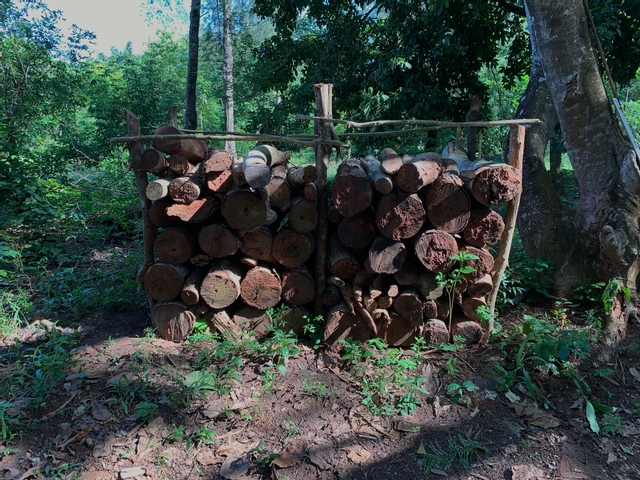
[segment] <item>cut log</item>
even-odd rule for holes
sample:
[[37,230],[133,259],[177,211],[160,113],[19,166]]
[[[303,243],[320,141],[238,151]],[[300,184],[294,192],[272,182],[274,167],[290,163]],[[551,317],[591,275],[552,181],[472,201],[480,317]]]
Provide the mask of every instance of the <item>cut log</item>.
[[328,285],[323,292],[321,296],[321,301],[324,306],[329,308],[334,306],[338,304],[341,300],[341,294],[337,286],[333,285]]
[[337,209],[333,203],[330,203],[328,207],[328,219],[331,223],[335,224],[339,224],[342,220],[344,218],[343,216]]
[[173,205],[173,201],[169,198],[165,198],[153,202],[149,208],[149,219],[154,226],[161,228],[165,228],[173,226],[179,223],[179,219],[168,215],[167,210],[169,207]]
[[251,333],[255,339],[260,340],[264,338],[268,333],[269,328],[272,326],[272,320],[265,310],[258,309],[251,307],[241,307],[233,316],[233,323],[239,326],[241,330],[247,333]]
[[283,321],[285,332],[288,328],[294,332],[298,338],[303,338],[305,333],[304,328],[308,322],[308,312],[304,307],[296,306],[295,307],[287,308],[282,314],[282,323]]
[[237,159],[232,166],[232,174],[233,180],[236,186],[243,186],[247,184],[242,168],[244,159]]
[[188,223],[198,223],[204,221],[219,209],[220,203],[215,197],[203,197],[203,198],[196,200],[189,204],[172,204],[165,210],[170,217],[176,217],[181,220]]
[[349,308],[344,301],[340,303],[328,310],[325,316],[327,321],[323,335],[323,343],[327,351],[334,353],[339,352],[343,347],[339,340],[348,338],[354,341],[364,342],[370,339],[371,330],[359,313],[351,313]]
[[232,231],[224,225],[212,224],[201,229],[198,236],[198,242],[202,251],[214,258],[220,258],[233,255],[237,252],[241,244],[240,239],[234,235]]
[[193,327],[196,318],[186,305],[180,302],[159,302],[151,309],[151,321],[153,326],[164,339],[178,343],[183,341],[188,337]]
[[248,305],[255,308],[263,310],[275,306],[280,302],[282,291],[282,286],[280,278],[275,271],[261,266],[257,266],[248,271],[241,282],[241,299]]
[[377,298],[378,307],[380,308],[387,309],[392,306],[394,302],[393,298],[387,295],[383,295]]
[[489,251],[471,246],[464,246],[459,249],[471,254],[478,256],[479,260],[472,260],[466,263],[468,265],[474,268],[475,272],[465,275],[466,280],[471,282],[484,276],[492,271],[494,264],[494,258]]
[[364,211],[370,207],[373,199],[373,195],[371,182],[358,161],[353,159],[348,159],[340,164],[333,182],[332,191],[332,200],[333,204],[340,214],[346,217],[350,217]]
[[[196,316],[196,319],[204,317],[211,309],[201,297],[198,302],[194,305],[189,306],[189,310]],[[198,294],[199,296],[199,291]]]
[[451,338],[455,338],[455,336],[459,336],[463,338],[466,345],[470,345],[478,343],[480,341],[482,334],[482,327],[476,322],[471,320],[459,318],[458,319],[454,318],[452,322],[451,333]]
[[266,226],[263,226],[259,228],[251,231],[241,233],[241,243],[240,248],[242,252],[249,257],[259,260],[266,260],[271,257],[272,253],[273,240],[273,236],[270,229]]
[[242,166],[242,170],[244,174],[245,180],[251,187],[256,188],[265,187],[271,179],[271,167],[285,162],[290,158],[290,154],[285,152],[281,152],[269,145],[259,145],[246,154]]
[[396,181],[399,188],[408,193],[416,193],[422,188],[433,183],[437,179],[441,172],[441,161],[440,154],[429,152],[412,158],[408,161],[404,161],[397,174]]
[[397,241],[411,237],[417,234],[424,223],[426,217],[426,213],[421,200],[416,194],[407,194],[400,192],[395,192],[383,197],[380,202],[377,209],[375,219],[378,230],[384,235],[389,238]]
[[445,232],[437,230],[425,230],[416,240],[414,246],[415,253],[418,259],[427,270],[434,272],[449,272],[454,266],[454,262],[449,258],[459,252],[455,238],[451,235]]
[[242,339],[242,328],[232,320],[226,310],[211,310],[205,315],[205,319],[210,328],[213,333],[219,333],[225,338],[231,339],[236,341]]
[[493,284],[491,275],[488,273],[481,277],[473,279],[468,283],[467,292],[471,297],[482,297],[490,294],[493,289]]
[[396,312],[409,322],[409,324],[413,327],[419,326],[423,324],[424,315],[423,308],[423,303],[417,293],[409,291],[404,291],[394,299],[393,305]]
[[223,216],[231,227],[238,230],[250,230],[265,224],[267,217],[267,206],[260,194],[246,190],[237,190],[229,193],[223,200],[221,210]]
[[394,274],[395,281],[402,286],[413,285],[418,282],[418,267],[415,261],[406,260],[400,270]]
[[200,291],[201,296],[212,309],[221,309],[227,307],[237,300],[240,295],[240,283],[242,276],[241,267],[230,261],[222,261],[211,268],[202,281]]
[[231,170],[234,162],[230,155],[227,151],[221,150],[217,150],[212,152],[208,159],[203,162],[203,170],[205,174],[213,172],[218,172],[227,170]]
[[341,279],[346,280],[351,278],[357,274],[362,268],[356,257],[341,243],[336,235],[332,235],[330,238],[327,256],[329,268],[333,275]]
[[169,228],[162,231],[156,239],[154,246],[157,255],[159,259],[172,264],[180,264],[188,261],[196,249],[196,243],[193,235],[188,231],[182,228]]
[[435,300],[440,297],[441,297],[444,292],[444,288],[437,282],[436,278],[436,274],[432,272],[423,272],[418,275],[418,279],[417,286],[422,296],[429,300]]
[[193,266],[199,268],[205,268],[209,267],[212,260],[210,256],[202,252],[198,252],[189,259],[189,263]]
[[480,322],[481,320],[477,312],[477,309],[482,306],[486,308],[487,304],[486,299],[483,297],[476,298],[472,297],[467,297],[462,300],[461,304],[461,308],[463,313],[465,317],[476,322]]
[[372,271],[376,273],[382,273],[393,274],[401,269],[407,256],[407,252],[403,243],[398,241],[394,241],[384,236],[378,236],[373,242],[369,250],[368,259],[368,264]]
[[363,212],[350,217],[344,217],[338,226],[337,233],[338,238],[343,245],[356,251],[361,251],[368,247],[375,238],[377,234],[374,218],[367,212]]
[[449,343],[450,339],[450,334],[444,321],[437,319],[431,319],[427,320],[423,329],[423,336],[428,346],[433,346],[445,343]]
[[258,266],[258,262],[256,259],[249,257],[244,257],[244,256],[240,258],[241,265],[242,264],[251,268]]
[[149,183],[146,188],[145,194],[148,199],[152,201],[157,201],[165,198],[169,196],[169,186],[174,178],[171,175],[166,177],[159,178]]
[[370,273],[363,270],[362,270],[356,274],[353,279],[353,283],[357,285],[370,285],[376,275],[374,273]]
[[369,155],[360,160],[362,166],[376,190],[377,191],[385,195],[391,193],[394,186],[392,178],[381,170],[381,164],[374,156]]
[[144,275],[144,289],[148,296],[155,300],[169,302],[174,300],[179,296],[185,281],[189,273],[188,268],[182,265],[174,265],[163,262],[154,262],[147,270]]
[[315,182],[317,179],[317,171],[316,166],[312,165],[305,165],[307,166],[293,167],[289,168],[287,175],[287,181],[293,186],[300,187],[304,187],[306,184]]
[[389,312],[385,309],[381,308],[375,308],[371,313],[371,314],[374,319],[374,320],[378,326],[383,324],[384,323],[388,323],[392,320],[391,319]]
[[282,212],[286,212],[290,209],[292,204],[291,197],[291,189],[288,183],[281,177],[273,176],[265,188],[270,201],[271,206],[278,209]]
[[437,318],[438,315],[437,304],[435,300],[427,299],[423,304],[423,319],[430,319]]
[[186,176],[195,172],[196,168],[185,156],[178,154],[174,154],[169,157],[169,167],[176,175],[181,176]]
[[389,321],[383,321],[378,324],[378,332],[377,337],[383,340],[387,345],[397,347],[404,346],[408,347],[414,343],[416,338],[417,329],[413,326],[406,319],[399,315],[391,312]]
[[184,284],[180,295],[183,302],[189,306],[193,306],[200,302],[200,293],[199,291],[201,283],[206,273],[206,269],[199,268],[192,271],[187,278]]
[[291,228],[285,228],[278,233],[274,239],[272,251],[274,258],[282,265],[291,269],[299,267],[305,264],[310,257],[315,248],[313,237],[297,232]]
[[[197,163],[201,162],[205,157],[208,152],[205,142],[199,139],[157,139],[153,141],[153,148],[169,155],[177,153],[183,155],[192,162]],[[167,126],[162,126],[155,130],[154,135],[171,135],[182,134],[183,132],[175,127]]]
[[303,195],[305,199],[310,200],[316,200],[318,196],[318,191],[317,187],[315,183],[309,183],[307,184],[306,184],[303,191]]
[[291,306],[303,305],[313,301],[315,293],[315,283],[313,277],[305,267],[300,267],[292,270],[285,270],[282,274],[282,299]]
[[469,221],[463,232],[464,239],[471,245],[478,248],[483,248],[495,245],[500,239],[504,230],[505,226],[503,219],[498,213],[490,209],[485,209],[471,210]]
[[137,167],[138,170],[150,173],[159,176],[163,176],[169,164],[165,156],[160,152],[152,148],[146,150],[142,153],[139,161]]
[[390,148],[386,148],[381,150],[379,154],[379,160],[381,164],[381,169],[385,174],[392,175],[396,175],[400,169],[403,164],[402,159],[395,151]]
[[205,178],[207,188],[213,192],[218,193],[226,193],[230,191],[235,185],[233,181],[232,174],[231,170],[222,170],[220,171],[215,171],[206,173]]
[[168,188],[169,194],[176,204],[189,204],[198,199],[204,185],[204,179],[199,175],[195,174],[190,176],[185,176],[179,177],[171,181]]
[[457,233],[462,231],[467,225],[469,220],[471,203],[467,193],[460,178],[454,175],[445,173],[438,177],[428,191],[425,197],[425,203],[427,206],[427,216],[432,225],[437,229],[450,233]]
[[289,222],[292,228],[301,233],[308,233],[313,231],[318,225],[318,214],[316,204],[314,201],[307,200],[302,197],[298,197],[292,200],[292,205],[289,212]]

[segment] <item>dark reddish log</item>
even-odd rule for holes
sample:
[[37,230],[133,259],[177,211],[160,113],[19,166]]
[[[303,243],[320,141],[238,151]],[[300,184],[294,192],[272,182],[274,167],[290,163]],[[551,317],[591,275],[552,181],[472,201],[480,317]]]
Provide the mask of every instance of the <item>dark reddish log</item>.
[[402,286],[413,285],[418,282],[418,267],[416,262],[412,261],[406,260],[400,270],[394,274],[395,281]]
[[265,187],[271,179],[271,167],[285,162],[290,158],[290,154],[286,152],[281,152],[270,145],[259,145],[246,154],[242,165],[242,169],[246,181],[251,187],[256,188]]
[[291,228],[285,228],[278,233],[274,239],[272,250],[273,257],[282,265],[291,269],[299,267],[307,262],[315,248],[313,237],[297,232]]
[[353,159],[348,159],[341,163],[337,170],[332,187],[332,200],[333,204],[340,214],[346,217],[350,217],[364,211],[370,207],[373,199],[373,194],[370,180],[358,161]]
[[389,275],[382,274],[376,275],[373,279],[372,283],[372,287],[383,292],[383,294],[387,294],[388,288],[391,284],[393,278]]
[[434,318],[426,321],[423,330],[423,336],[428,346],[433,346],[445,343],[449,343],[450,337],[447,327],[444,321]]
[[354,341],[364,342],[370,339],[371,329],[359,313],[351,313],[349,308],[345,302],[341,302],[336,305],[327,311],[325,316],[327,321],[323,335],[323,343],[329,352],[336,353],[340,351],[343,347],[339,340],[348,338]]
[[467,319],[473,320],[477,322],[481,322],[480,316],[478,315],[477,310],[480,307],[487,307],[487,303],[485,298],[483,297],[476,298],[472,297],[464,297],[461,303],[461,308],[464,315]]
[[177,298],[180,294],[185,280],[189,273],[188,268],[182,265],[174,265],[162,262],[154,262],[146,271],[144,275],[144,289],[148,296],[155,300],[169,302]]
[[363,297],[362,303],[369,313],[371,313],[378,308],[378,305],[376,300],[371,299],[371,298],[368,294],[364,294]]
[[[153,141],[153,148],[169,155],[177,153],[183,155],[192,162],[197,163],[201,162],[205,157],[208,152],[205,142],[199,139],[157,139]],[[183,132],[175,127],[167,126],[162,126],[155,130],[154,135],[171,135],[182,134]]]
[[236,237],[232,231],[224,225],[213,224],[205,227],[198,233],[198,242],[202,251],[214,258],[220,258],[233,255],[237,252],[241,244],[240,239]]
[[436,278],[436,274],[432,272],[421,272],[418,276],[417,286],[421,294],[428,300],[434,300],[440,297],[444,292],[444,288],[437,282]]
[[373,218],[368,212],[363,212],[351,217],[344,217],[338,226],[337,233],[338,238],[343,245],[354,250],[359,251],[368,247],[377,235],[375,223]]
[[403,163],[401,158],[395,151],[390,148],[384,148],[379,154],[380,167],[383,172],[389,175],[396,175],[400,169]]
[[465,341],[466,346],[478,343],[480,341],[482,334],[482,329],[479,323],[465,318],[452,319],[451,334],[451,338],[458,336],[462,337]]
[[259,193],[243,190],[237,190],[229,193],[222,202],[221,213],[231,227],[238,230],[250,230],[265,224],[267,220],[267,206]]
[[437,308],[437,313],[436,317],[439,319],[444,320],[448,322],[449,318],[449,307],[448,303],[440,303],[436,302]]
[[338,304],[341,300],[341,294],[338,288],[334,285],[328,285],[323,292],[321,296],[321,301],[323,305],[329,308],[334,306]]
[[204,180],[200,175],[194,174],[190,176],[179,177],[171,181],[168,188],[169,194],[176,204],[189,204],[198,199],[204,186]]
[[219,209],[220,203],[215,197],[205,197],[194,201],[188,205],[184,204],[172,204],[165,210],[170,217],[175,217],[187,223],[198,223],[204,221]]
[[159,259],[172,264],[180,264],[188,261],[196,249],[196,243],[193,235],[185,229],[179,228],[169,228],[162,231],[156,239],[154,246],[157,255]]
[[307,184],[306,184],[303,191],[303,195],[305,199],[310,200],[316,200],[318,196],[318,192],[317,187],[314,183],[309,183]]
[[243,159],[237,159],[232,166],[232,174],[233,180],[236,186],[243,186],[247,184],[242,168],[243,164]]
[[[211,309],[206,303],[203,299],[200,298],[196,304],[194,305],[189,306],[189,310],[197,317],[195,318],[201,318],[211,310]],[[198,295],[199,297],[199,293],[198,291]]]
[[202,281],[200,291],[201,296],[211,308],[218,309],[226,308],[234,302],[240,295],[240,283],[242,276],[241,267],[230,261],[222,261],[211,268]]
[[159,302],[151,309],[151,322],[163,339],[178,343],[184,341],[192,330],[196,318],[186,305],[180,302]]
[[249,257],[259,260],[266,260],[272,255],[273,237],[271,230],[265,226],[259,228],[251,231],[241,233],[241,243],[240,248],[242,252]]
[[353,279],[353,283],[357,285],[367,285],[371,284],[373,280],[376,275],[374,273],[370,273],[363,270],[362,270],[356,274]]
[[282,315],[282,320],[284,324],[284,329],[287,330],[287,328],[291,330],[300,338],[304,337],[304,328],[308,322],[308,312],[304,307],[296,306],[295,307],[287,308]]
[[468,283],[467,292],[471,297],[482,297],[490,294],[493,289],[493,284],[491,275],[489,273],[479,278],[474,279]]
[[318,224],[318,214],[316,204],[314,201],[307,200],[301,197],[298,197],[292,200],[292,205],[289,212],[289,222],[292,228],[301,233],[308,233],[314,230]]
[[211,152],[213,153],[203,163],[203,170],[205,174],[213,172],[218,172],[227,170],[231,170],[234,162],[230,155],[227,151],[221,150]]
[[395,241],[383,236],[378,236],[373,242],[369,250],[368,259],[369,265],[373,272],[380,273],[394,274],[401,269],[407,256],[406,248],[402,242]]
[[424,223],[426,217],[426,213],[421,200],[416,194],[408,194],[400,192],[395,192],[383,197],[378,206],[375,219],[378,230],[387,237],[394,240],[400,240],[412,237],[417,234]]
[[505,226],[503,219],[498,213],[490,209],[486,208],[487,209],[471,210],[469,221],[463,232],[464,239],[471,245],[475,247],[482,248],[495,245],[500,239],[504,230]]
[[397,313],[399,314],[409,322],[411,326],[418,326],[422,325],[424,316],[423,303],[419,296],[415,292],[405,291],[400,294],[394,300],[393,306]]
[[243,335],[242,328],[230,318],[228,313],[224,310],[210,310],[204,317],[212,333],[219,333],[225,338],[231,339],[237,341],[241,339]]
[[202,252],[198,252],[192,256],[189,260],[189,262],[192,266],[200,268],[205,268],[210,266],[211,258],[210,256]]
[[468,265],[476,269],[472,274],[465,275],[465,279],[472,282],[476,279],[478,279],[491,272],[494,265],[494,259],[490,252],[486,250],[477,248],[472,246],[464,246],[459,249],[471,254],[478,256],[479,260],[472,260],[466,263]]
[[469,220],[471,203],[468,195],[464,188],[461,179],[454,175],[445,173],[438,178],[429,189],[425,197],[425,203],[427,206],[427,216],[432,225],[437,229],[450,233],[457,233],[462,231],[466,226]]
[[360,160],[362,166],[377,191],[385,195],[391,193],[394,183],[391,177],[383,172],[382,172],[380,163],[374,156],[369,155]]
[[336,235],[331,235],[327,255],[328,265],[331,273],[341,279],[345,280],[353,277],[361,270],[361,266],[356,257],[341,243]]
[[343,299],[352,313],[359,313],[371,330],[375,333],[377,333],[377,327],[371,315],[364,306],[362,302],[362,292],[359,286],[353,289],[352,285],[348,284],[343,280],[333,275],[327,279],[327,283],[337,286],[341,292]]
[[220,171],[210,172],[205,175],[205,179],[208,189],[213,192],[220,193],[226,193],[230,191],[235,185],[233,181],[232,174],[231,170],[222,170]]
[[410,346],[415,342],[417,330],[408,320],[397,314],[391,312],[389,321],[383,321],[378,324],[378,332],[377,337],[383,340],[387,345],[396,347],[405,346]]
[[258,266],[258,262],[256,259],[249,257],[242,257],[241,256],[240,261],[242,264],[251,268]]
[[315,283],[313,277],[306,268],[301,267],[291,270],[285,270],[282,274],[282,299],[290,305],[302,305],[313,301],[315,293]]
[[144,151],[141,156],[137,166],[138,170],[147,172],[159,176],[163,175],[169,165],[169,163],[163,154],[152,148]]
[[342,220],[344,218],[342,214],[338,211],[333,203],[330,203],[328,209],[328,219],[331,223],[335,224],[339,224]]
[[413,193],[417,192],[422,188],[432,183],[437,179],[441,172],[441,158],[439,154],[430,152],[412,158],[408,161],[404,161],[397,174],[396,181],[398,187],[408,193]]
[[179,176],[184,176],[195,173],[196,168],[194,165],[190,163],[188,159],[182,155],[178,154],[174,154],[169,157],[169,167],[173,172]]
[[391,318],[388,311],[386,309],[380,308],[375,308],[371,313],[372,316],[377,325],[380,325],[384,323],[388,323],[391,322]]
[[192,271],[187,278],[183,286],[180,296],[182,300],[186,305],[193,306],[197,304],[201,300],[199,291],[201,283],[206,273],[207,273],[205,269],[199,268]]
[[169,207],[173,205],[173,201],[169,198],[163,198],[152,203],[149,209],[149,218],[152,224],[157,227],[164,228],[174,226],[179,223],[180,219],[168,215],[167,210]]
[[437,230],[426,230],[416,240],[414,246],[415,253],[418,259],[426,269],[435,272],[449,272],[453,267],[455,263],[449,259],[458,252],[458,248],[455,238],[451,235],[445,232]]
[[392,306],[394,302],[393,298],[387,295],[383,295],[377,298],[378,307],[380,308],[387,309]]
[[165,198],[169,196],[169,186],[174,178],[173,176],[168,176],[166,177],[159,178],[149,183],[146,188],[145,193],[146,197],[152,201],[157,201]]
[[287,181],[293,186],[300,187],[304,187],[306,184],[315,182],[317,179],[317,171],[316,166],[312,165],[305,165],[307,166],[293,167],[289,168],[287,175]]
[[255,308],[263,310],[275,306],[280,302],[282,291],[281,280],[275,271],[261,266],[257,266],[248,271],[241,282],[241,299],[248,305]]
[[437,318],[438,314],[437,309],[437,304],[435,300],[427,299],[423,304],[423,317],[424,319],[428,319]]
[[273,176],[265,188],[270,201],[271,206],[278,209],[283,212],[288,211],[291,207],[292,203],[291,198],[291,189],[288,183],[281,177]]

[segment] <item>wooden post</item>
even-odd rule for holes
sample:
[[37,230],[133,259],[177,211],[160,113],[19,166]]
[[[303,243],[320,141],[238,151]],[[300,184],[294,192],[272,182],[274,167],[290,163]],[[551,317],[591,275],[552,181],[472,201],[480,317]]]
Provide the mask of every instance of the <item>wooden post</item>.
[[[508,203],[505,219],[505,228],[502,234],[500,248],[491,274],[493,285],[493,289],[489,298],[490,310],[492,315],[491,318],[484,327],[481,343],[486,345],[494,325],[493,315],[495,311],[495,305],[501,281],[507,266],[512,244],[513,235],[515,231],[517,214],[519,207],[522,190],[521,185],[515,198]],[[524,143],[526,130],[524,126],[520,125],[511,125],[510,130],[509,164],[522,174],[523,164]]]
[[[151,201],[146,197],[146,189],[149,183],[147,173],[137,168],[143,151],[142,145],[138,142],[131,142],[127,143],[130,154],[129,165],[134,172],[142,213],[143,227],[144,262],[136,276],[136,281],[141,282],[147,270],[154,260],[154,244],[157,233],[157,228],[151,223],[149,215],[149,209],[151,205]],[[126,110],[127,136],[140,136],[140,125],[138,117],[132,111]],[[155,301],[150,298],[149,299],[151,309],[155,306]]]
[[[314,305],[314,315],[324,315],[324,306],[322,302],[322,294],[326,286],[326,262],[328,238],[328,181],[327,174],[329,161],[332,149],[329,145],[319,143],[316,147],[316,164],[317,176],[316,185],[318,193],[317,200],[318,215],[315,284],[316,291]],[[314,89],[316,104],[316,116],[327,118],[332,118],[332,84],[315,84]],[[317,119],[314,124],[314,132],[317,137],[326,140],[330,140],[333,126]]]

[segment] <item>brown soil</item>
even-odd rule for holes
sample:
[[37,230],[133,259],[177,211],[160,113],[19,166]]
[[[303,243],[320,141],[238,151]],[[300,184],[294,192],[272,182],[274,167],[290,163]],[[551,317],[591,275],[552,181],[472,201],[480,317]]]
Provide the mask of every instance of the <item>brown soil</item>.
[[[363,404],[351,368],[306,346],[288,363],[285,377],[278,373],[272,393],[264,393],[264,363],[245,362],[241,368],[242,377],[228,394],[203,396],[176,406],[180,393],[171,377],[182,379],[191,371],[206,344],[176,344],[143,335],[147,314],[112,315],[97,328],[86,326],[65,378],[38,412],[23,413],[38,421],[34,430],[25,427],[23,436],[4,446],[4,455],[0,459],[0,478],[79,478],[83,479],[150,478],[183,479],[220,478],[221,467],[227,478],[281,479],[391,479],[441,478],[442,473],[423,473],[419,452],[435,441],[445,448],[450,437],[459,434],[486,444],[489,453],[475,457],[470,471],[457,463],[445,474],[452,479],[640,479],[640,381],[629,369],[640,369],[640,332],[633,326],[628,339],[611,362],[598,361],[599,352],[595,350],[579,369],[591,387],[594,400],[619,408],[607,425],[613,432],[590,433],[582,405],[576,405],[575,386],[565,377],[536,377],[555,408],[542,412],[543,421],[553,417],[558,425],[544,429],[528,414],[521,411],[502,393],[495,394],[497,383],[487,366],[500,360],[497,348],[470,347],[454,352],[428,351],[426,364],[421,367],[429,392],[413,415],[373,418]],[[137,388],[159,407],[149,422],[140,421],[132,410],[139,399],[124,408],[128,394],[118,397],[110,383],[123,375],[130,376],[129,393]],[[481,389],[454,405],[444,391],[452,381],[473,380]],[[213,444],[191,445],[188,451],[186,438],[193,438],[193,431],[216,431]],[[8,374],[12,367],[4,360],[11,347],[8,341],[0,345],[0,375]],[[31,329],[20,333],[25,346],[38,343]],[[447,374],[445,362],[454,356],[459,371],[453,376]],[[308,386],[321,381],[327,391],[313,393]],[[615,371],[608,376],[593,376],[595,368]],[[182,439],[169,440],[180,429],[185,431]],[[249,469],[230,470],[247,460]],[[526,393],[515,388],[513,392],[526,401]],[[282,456],[272,464],[272,457],[280,452]]]

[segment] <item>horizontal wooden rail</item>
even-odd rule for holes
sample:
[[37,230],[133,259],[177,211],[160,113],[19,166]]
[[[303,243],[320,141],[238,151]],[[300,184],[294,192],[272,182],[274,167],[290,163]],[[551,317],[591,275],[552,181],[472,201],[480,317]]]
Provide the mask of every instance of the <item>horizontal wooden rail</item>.
[[517,119],[490,121],[464,122],[447,122],[431,120],[382,120],[367,122],[353,122],[355,121],[310,116],[297,114],[296,118],[305,120],[316,121],[323,121],[330,123],[342,124],[354,128],[365,128],[386,125],[423,125],[436,126],[442,128],[473,127],[481,127],[504,126],[527,124],[539,124],[543,122],[538,119]]

